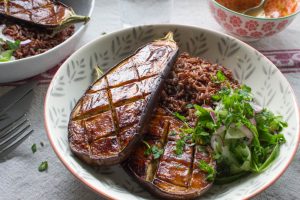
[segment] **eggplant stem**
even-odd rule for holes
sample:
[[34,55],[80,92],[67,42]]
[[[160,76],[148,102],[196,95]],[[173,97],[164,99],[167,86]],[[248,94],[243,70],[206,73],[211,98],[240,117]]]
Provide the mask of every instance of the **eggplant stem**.
[[73,15],[69,17],[62,21],[58,27],[54,28],[54,30],[58,32],[59,31],[69,26],[70,25],[80,22],[84,22],[85,25],[90,19],[90,17],[86,16],[77,15]]
[[84,22],[86,24],[90,19],[90,17],[86,16],[77,15],[73,15],[69,17],[62,21],[61,24],[63,27],[66,24],[72,24],[78,22]]
[[173,31],[172,33],[171,31],[167,33],[166,36],[158,40],[165,41],[175,42],[174,37]]

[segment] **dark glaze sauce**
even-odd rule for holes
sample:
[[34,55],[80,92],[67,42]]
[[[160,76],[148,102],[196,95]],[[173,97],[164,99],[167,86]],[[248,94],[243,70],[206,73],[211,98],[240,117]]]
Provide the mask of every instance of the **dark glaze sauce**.
[[164,150],[160,158],[156,159],[151,155],[145,155],[146,146],[142,141],[128,159],[123,163],[123,167],[131,174],[139,180],[145,187],[152,188],[151,192],[163,198],[188,199],[192,199],[199,196],[211,186],[212,182],[207,181],[205,172],[199,169],[198,164],[200,160],[204,161],[215,167],[216,165],[212,158],[211,149],[208,147],[201,148],[197,145],[185,145],[182,155],[176,155],[175,151],[176,147],[176,141],[180,138],[181,128],[184,126],[182,122],[171,116],[163,108],[158,107],[150,122],[150,126],[143,140],[151,146],[155,145]]
[[[133,145],[142,134],[142,128],[147,125],[147,120],[151,115],[151,111],[155,103],[164,78],[170,70],[178,50],[176,43],[172,41],[165,41],[155,41],[138,50],[135,54],[123,61],[96,81],[86,93],[78,102],[72,113],[69,128],[69,140],[71,148],[78,156],[83,156],[92,163],[100,165],[105,165],[115,164],[130,154],[124,152],[129,150],[128,146]],[[75,129],[73,127],[81,127]]]

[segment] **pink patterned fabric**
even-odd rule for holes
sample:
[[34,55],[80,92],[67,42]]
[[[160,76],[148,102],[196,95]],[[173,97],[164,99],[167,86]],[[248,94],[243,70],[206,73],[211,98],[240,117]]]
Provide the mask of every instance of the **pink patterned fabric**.
[[293,50],[283,50],[261,51],[261,53],[262,53],[275,64],[282,73],[287,74],[296,73],[300,73],[300,49],[295,49]]

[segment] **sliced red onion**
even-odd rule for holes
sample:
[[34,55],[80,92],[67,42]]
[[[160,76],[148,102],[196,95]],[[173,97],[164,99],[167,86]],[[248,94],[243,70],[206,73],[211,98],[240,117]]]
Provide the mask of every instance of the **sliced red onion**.
[[206,105],[202,105],[203,108],[209,109],[213,110],[212,109],[210,106]]
[[252,118],[248,120],[251,122],[255,127],[257,124],[255,118]]
[[212,112],[209,112],[211,117],[215,124],[217,121],[216,116],[214,112],[210,111]]
[[262,107],[255,103],[252,103],[251,105],[253,109],[256,114],[261,112],[263,109]]
[[30,43],[31,42],[33,41],[29,39],[26,40],[21,42],[20,44],[22,45],[26,45]]

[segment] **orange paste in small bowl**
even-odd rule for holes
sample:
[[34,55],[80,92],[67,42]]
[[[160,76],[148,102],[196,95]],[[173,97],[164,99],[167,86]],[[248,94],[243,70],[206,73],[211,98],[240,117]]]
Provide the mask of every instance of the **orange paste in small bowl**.
[[[267,0],[264,9],[265,12],[264,17],[269,18],[275,18],[284,17],[292,14],[296,12],[299,4],[299,0]],[[216,3],[217,2],[225,7],[237,12],[241,13],[248,9],[256,6],[260,4],[261,0],[242,0],[244,1],[238,0],[216,0]]]

